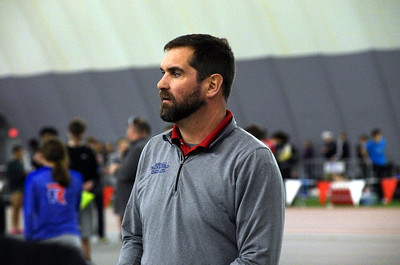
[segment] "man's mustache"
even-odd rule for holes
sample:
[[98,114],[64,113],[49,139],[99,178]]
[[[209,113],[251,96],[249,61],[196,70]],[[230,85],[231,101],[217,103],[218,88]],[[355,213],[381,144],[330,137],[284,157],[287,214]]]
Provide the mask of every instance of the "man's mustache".
[[160,91],[159,94],[159,96],[161,99],[174,100],[174,96],[170,93],[166,91]]

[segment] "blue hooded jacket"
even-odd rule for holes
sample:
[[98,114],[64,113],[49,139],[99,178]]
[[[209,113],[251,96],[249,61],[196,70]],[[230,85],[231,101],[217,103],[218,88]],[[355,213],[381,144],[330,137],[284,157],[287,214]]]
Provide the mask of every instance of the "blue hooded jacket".
[[24,229],[25,239],[30,240],[43,240],[52,238],[67,234],[80,235],[78,220],[78,215],[80,204],[82,188],[82,178],[81,174],[75,171],[69,170],[71,180],[68,187],[63,187],[53,180],[51,167],[42,167],[28,175],[25,185],[24,196]]

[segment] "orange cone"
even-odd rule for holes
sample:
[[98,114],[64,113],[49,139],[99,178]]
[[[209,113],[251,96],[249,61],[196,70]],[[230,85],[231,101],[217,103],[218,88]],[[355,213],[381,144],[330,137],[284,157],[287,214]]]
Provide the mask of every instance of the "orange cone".
[[319,192],[319,200],[320,204],[325,204],[327,199],[328,192],[330,188],[330,182],[328,181],[318,181],[317,185]]
[[394,177],[392,178],[385,178],[381,180],[381,184],[386,204],[391,202],[396,189],[398,179]]

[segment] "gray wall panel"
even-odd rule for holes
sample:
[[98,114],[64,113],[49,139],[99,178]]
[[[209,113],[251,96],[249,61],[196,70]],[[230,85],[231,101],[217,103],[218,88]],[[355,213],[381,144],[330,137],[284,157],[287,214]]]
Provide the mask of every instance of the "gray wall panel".
[[[388,154],[390,159],[400,162],[400,111],[398,103],[400,96],[400,51],[389,51],[385,52],[371,51],[362,53],[336,56],[326,56],[320,55],[291,58],[269,58],[241,61],[237,62],[237,78],[227,107],[233,111],[240,126],[244,127],[255,121],[267,128],[270,134],[278,130],[283,130],[289,133],[296,145],[300,148],[304,140],[311,139],[316,144],[317,152],[322,141],[320,135],[323,130],[331,130],[337,135],[340,131],[346,130],[353,145],[361,133],[369,134],[372,128],[380,127],[388,141]],[[20,129],[22,139],[26,140],[31,137],[36,137],[40,128],[45,125],[53,125],[59,129],[63,138],[70,118],[81,117],[87,120],[89,129],[87,135],[93,135],[107,141],[112,141],[125,134],[126,120],[132,114],[139,115],[150,121],[154,134],[160,132],[166,125],[158,116],[160,102],[157,95],[156,85],[161,75],[158,67],[139,69],[128,69],[104,72],[95,71],[65,74],[52,73],[31,77],[17,78],[11,77],[0,79],[0,112],[10,124]]]
[[274,63],[274,59],[245,62],[239,63],[237,69],[237,75],[234,87],[231,96],[230,105],[235,114],[239,108],[239,113],[243,112],[244,114],[237,118],[238,123],[243,127],[253,122],[259,123],[267,128],[287,128],[291,131],[294,131],[289,109],[285,107],[286,96],[281,88],[282,86],[281,73],[277,72]]

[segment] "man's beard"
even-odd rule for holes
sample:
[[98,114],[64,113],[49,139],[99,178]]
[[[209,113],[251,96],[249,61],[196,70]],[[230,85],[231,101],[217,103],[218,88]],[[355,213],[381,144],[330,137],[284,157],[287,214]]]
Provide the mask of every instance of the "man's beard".
[[201,107],[205,104],[204,100],[200,98],[200,86],[198,85],[191,93],[183,98],[181,102],[177,102],[173,95],[165,91],[161,91],[160,94],[161,98],[164,94],[172,103],[171,107],[166,104],[161,103],[160,113],[160,117],[165,121],[174,123],[183,119],[189,116],[195,112]]

